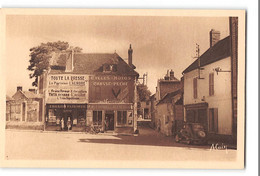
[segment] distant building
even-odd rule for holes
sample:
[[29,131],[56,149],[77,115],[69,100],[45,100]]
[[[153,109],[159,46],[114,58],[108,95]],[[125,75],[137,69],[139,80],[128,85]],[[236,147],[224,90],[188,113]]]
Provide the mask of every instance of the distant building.
[[79,131],[85,130],[92,125],[100,126],[103,131],[112,131],[120,133],[132,133],[136,130],[137,126],[136,82],[139,75],[134,69],[135,67],[132,63],[132,55],[133,51],[130,44],[128,52],[128,64],[116,53],[107,54],[101,53],[95,53],[91,54],[85,53],[63,52],[54,54],[50,62],[51,65],[49,70],[39,78],[39,92],[44,94],[45,98],[46,119],[45,120],[47,130],[59,130],[60,128],[61,119],[67,122],[69,118],[72,122],[73,126],[72,130]]
[[43,129],[43,99],[41,95],[37,94],[35,89],[29,89],[29,91],[23,91],[21,86],[17,87],[17,91],[11,98],[7,96],[6,99],[6,128],[26,128]]
[[154,120],[158,122],[156,128],[156,129],[167,136],[169,136],[173,135],[182,127],[183,121],[183,94],[181,90],[179,88],[179,90],[172,92],[166,94],[156,105],[157,114]]
[[150,96],[149,102],[150,100],[150,107],[151,121],[151,126],[152,128],[156,128],[155,123],[156,125],[155,121],[156,109],[155,94],[151,95],[153,96]]
[[180,80],[177,79],[174,75],[174,71],[172,70],[168,70],[166,75],[165,75],[163,79],[158,79],[157,84],[156,91],[153,101],[154,99],[154,116],[150,116],[152,117],[152,120],[155,126],[156,127],[160,126],[161,122],[158,117],[159,117],[158,110],[156,106],[157,102],[158,104],[161,99],[162,99],[169,93],[174,92],[180,89],[182,85]]
[[230,139],[234,127],[232,117],[232,96],[231,92],[232,88],[231,63],[231,41],[230,36],[218,41],[220,33],[212,30],[210,33],[210,48],[205,52],[196,60],[183,71],[184,83],[184,109],[185,107],[184,116],[186,122],[198,122],[203,124],[208,134],[210,139]]
[[157,84],[155,96],[157,102],[163,98],[167,93],[172,92],[177,90],[181,88],[180,80],[177,79],[174,75],[174,71],[172,70],[168,70],[167,73],[163,79],[158,79]]

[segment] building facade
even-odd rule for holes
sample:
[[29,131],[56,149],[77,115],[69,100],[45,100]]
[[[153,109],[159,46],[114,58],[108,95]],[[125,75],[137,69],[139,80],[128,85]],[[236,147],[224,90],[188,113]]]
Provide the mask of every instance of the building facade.
[[[232,88],[231,65],[231,41],[229,36],[219,41],[216,41],[219,37],[210,36],[211,41],[215,42],[210,44],[210,48],[188,67],[183,71],[184,83],[184,106],[185,122],[197,122],[203,124],[207,132],[210,139],[221,139],[232,137],[233,124],[232,119],[232,96],[231,92]],[[211,30],[210,35],[219,34],[218,32],[212,32]]]
[[162,133],[167,136],[171,136],[176,134],[175,133],[182,127],[183,121],[183,98],[181,90],[179,88],[179,90],[169,93],[166,94],[163,99],[162,99],[158,102],[156,106],[157,112],[156,120],[160,122],[158,123],[157,124],[156,129]]
[[112,131],[122,133],[133,133],[137,127],[136,98],[136,82],[139,75],[134,69],[135,67],[132,63],[132,55],[133,51],[130,45],[128,53],[128,64],[116,53],[107,54],[99,53],[88,54],[86,53],[63,52],[54,54],[50,61],[50,69],[39,78],[39,92],[45,95],[45,122],[47,130],[59,130],[61,125],[61,120],[65,121],[65,129],[66,127],[66,123],[69,119],[72,123],[72,130],[77,131],[82,131],[87,130],[90,126],[95,125],[100,127],[102,131]]
[[158,109],[156,105],[169,93],[174,92],[180,89],[182,85],[180,80],[177,79],[174,75],[174,74],[173,70],[168,70],[167,73],[163,79],[158,79],[157,83],[156,92],[153,99],[153,103],[150,103],[154,106],[150,109],[154,109],[153,112],[152,120],[151,120],[156,129],[160,129],[159,128],[161,125],[160,115],[158,111]]
[[30,129],[43,129],[43,99],[40,94],[36,94],[36,89],[29,89],[29,91],[23,91],[21,86],[17,87],[17,92],[11,97],[13,98],[7,97],[6,100],[6,128],[11,128]]

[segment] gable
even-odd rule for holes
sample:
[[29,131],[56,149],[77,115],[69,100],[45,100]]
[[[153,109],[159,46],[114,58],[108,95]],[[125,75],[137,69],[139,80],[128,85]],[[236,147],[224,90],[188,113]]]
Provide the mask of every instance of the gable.
[[15,100],[27,100],[28,98],[20,91],[18,91],[11,97]]
[[[210,48],[200,56],[200,66],[202,67],[209,64],[225,58],[231,55],[231,45],[230,36],[229,36],[225,38],[216,43],[215,45]],[[182,72],[182,73],[186,73],[198,68],[198,59],[197,59]]]

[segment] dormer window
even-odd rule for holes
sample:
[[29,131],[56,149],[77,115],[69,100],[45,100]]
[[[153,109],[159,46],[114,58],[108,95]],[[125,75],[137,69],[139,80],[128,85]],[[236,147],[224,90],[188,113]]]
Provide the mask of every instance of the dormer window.
[[117,70],[117,65],[115,64],[106,64],[104,65],[103,66],[103,72],[116,72]]

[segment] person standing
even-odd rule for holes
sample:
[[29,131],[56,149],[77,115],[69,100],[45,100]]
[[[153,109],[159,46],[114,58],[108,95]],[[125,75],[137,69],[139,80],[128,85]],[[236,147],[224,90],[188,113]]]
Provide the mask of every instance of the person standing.
[[71,121],[70,117],[68,117],[67,124],[68,132],[71,128]]
[[64,129],[65,124],[64,123],[64,118],[62,116],[61,123],[61,131],[65,130]]

